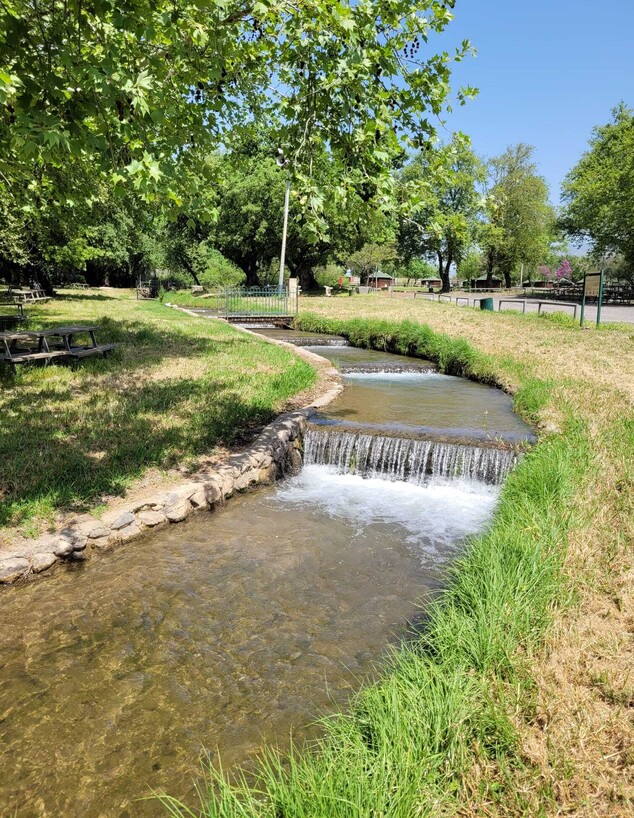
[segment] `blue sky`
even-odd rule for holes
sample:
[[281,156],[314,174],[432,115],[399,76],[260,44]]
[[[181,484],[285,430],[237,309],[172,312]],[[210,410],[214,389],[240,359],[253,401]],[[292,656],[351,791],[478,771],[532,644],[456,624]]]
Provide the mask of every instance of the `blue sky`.
[[[486,156],[498,154],[509,145],[524,142],[535,146],[537,164],[550,185],[552,202],[558,204],[561,181],[585,149],[593,127],[609,121],[611,109],[622,99],[634,108],[634,0],[605,0],[599,3],[586,0],[457,0],[454,19],[441,42],[456,44],[467,37],[477,49],[479,54],[455,67],[453,86],[472,84],[480,89],[478,97],[464,108],[456,108],[447,118],[448,131],[461,130],[471,136],[476,153]],[[441,138],[450,134],[440,129]]]

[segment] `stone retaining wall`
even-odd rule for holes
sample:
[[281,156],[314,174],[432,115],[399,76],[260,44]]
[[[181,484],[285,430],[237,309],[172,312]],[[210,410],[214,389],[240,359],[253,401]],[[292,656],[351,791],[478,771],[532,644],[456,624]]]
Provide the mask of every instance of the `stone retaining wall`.
[[160,496],[150,496],[113,512],[107,512],[102,519],[82,520],[70,525],[57,534],[47,536],[3,554],[0,560],[0,583],[10,584],[50,570],[57,564],[86,560],[96,553],[143,536],[150,532],[184,520],[195,512],[209,510],[222,503],[234,493],[244,491],[259,485],[272,483],[284,475],[297,473],[301,469],[303,457],[303,434],[307,420],[314,410],[307,409],[282,415],[266,427],[251,447],[230,457],[213,470],[198,474],[194,480]]

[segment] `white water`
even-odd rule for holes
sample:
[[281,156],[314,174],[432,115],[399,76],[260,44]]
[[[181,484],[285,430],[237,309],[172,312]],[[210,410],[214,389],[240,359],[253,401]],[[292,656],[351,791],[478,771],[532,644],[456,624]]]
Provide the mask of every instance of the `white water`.
[[390,481],[405,481],[420,485],[435,479],[460,478],[500,485],[517,462],[518,455],[514,451],[495,448],[462,445],[433,440],[424,440],[326,430],[308,429],[305,436],[305,463],[332,466],[338,473],[355,473],[363,477],[380,478]]
[[425,380],[438,379],[446,380],[449,376],[437,372],[432,370],[423,370],[419,371],[409,370],[394,371],[387,368],[383,370],[369,371],[360,371],[356,372],[350,369],[345,369],[343,373],[346,381],[373,381],[387,384],[392,383],[404,384],[408,383],[417,384]]
[[[333,467],[321,465],[307,465],[298,476],[289,479],[279,486],[271,502],[288,507],[296,507],[303,515],[324,514],[353,526],[357,536],[364,536],[369,526],[384,526],[386,538],[402,537],[425,556],[432,556],[437,559],[446,559],[455,545],[465,536],[480,532],[492,516],[499,494],[499,487],[463,480],[433,480],[424,487],[405,482],[395,482],[340,473]],[[328,536],[327,526],[323,536]]]

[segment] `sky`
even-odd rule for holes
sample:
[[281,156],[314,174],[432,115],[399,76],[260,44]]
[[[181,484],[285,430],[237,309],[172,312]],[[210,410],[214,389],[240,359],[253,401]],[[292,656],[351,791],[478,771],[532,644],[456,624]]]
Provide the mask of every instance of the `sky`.
[[[594,126],[609,122],[612,108],[622,100],[634,108],[634,0],[505,0],[456,0],[455,18],[441,39],[443,47],[469,39],[479,52],[475,58],[468,58],[454,68],[452,87],[471,85],[479,88],[479,96],[462,108],[456,106],[438,135],[444,140],[455,129],[470,135],[477,154],[487,157],[501,153],[507,146],[523,142],[536,146],[535,159],[551,190],[551,201],[558,205],[562,180],[584,152]],[[439,39],[432,42],[437,49]]]

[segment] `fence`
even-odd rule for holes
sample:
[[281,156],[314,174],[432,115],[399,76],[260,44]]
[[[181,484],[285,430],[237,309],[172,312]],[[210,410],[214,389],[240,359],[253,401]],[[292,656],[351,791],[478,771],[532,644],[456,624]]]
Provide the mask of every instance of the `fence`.
[[224,308],[220,311],[228,318],[246,318],[283,316],[288,317],[296,315],[298,311],[298,300],[296,291],[291,292],[287,289],[245,288],[227,288],[224,292]]

